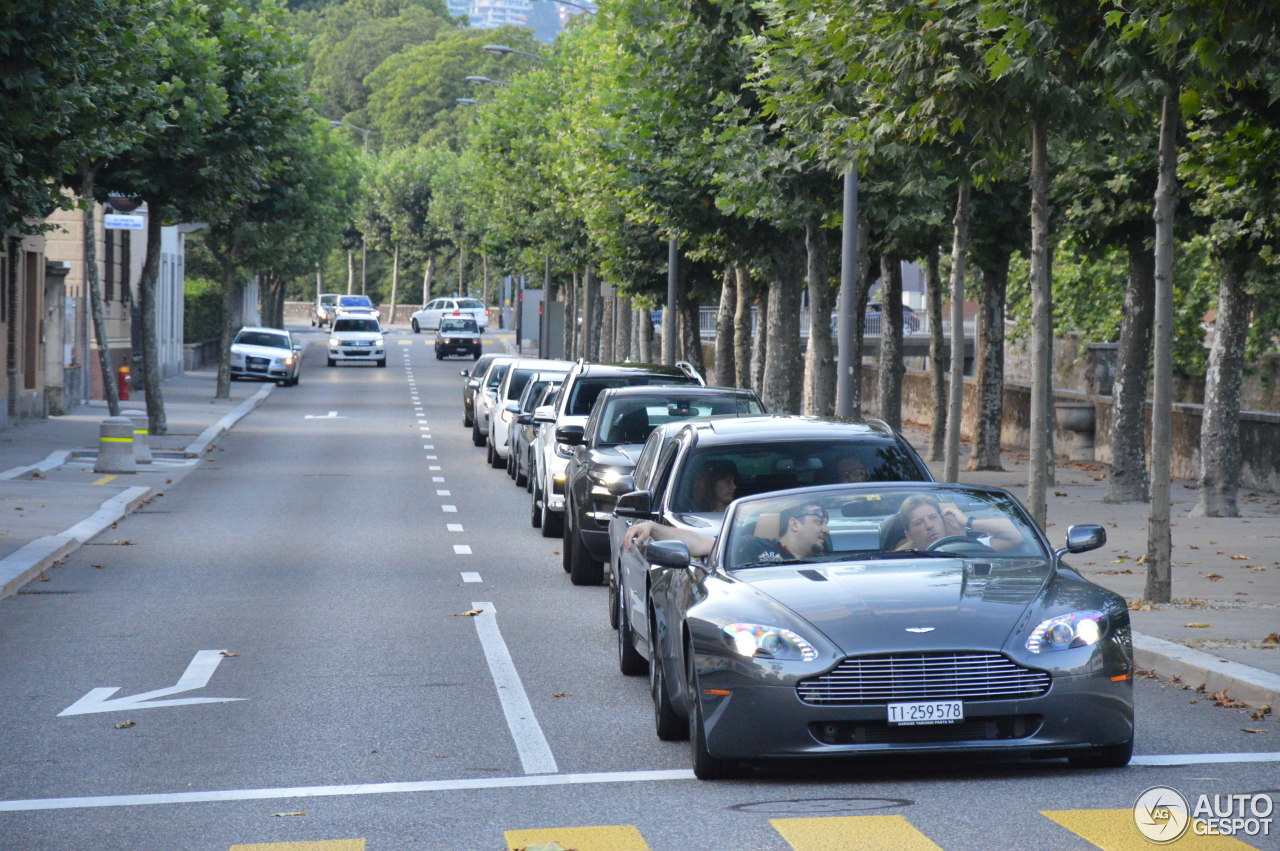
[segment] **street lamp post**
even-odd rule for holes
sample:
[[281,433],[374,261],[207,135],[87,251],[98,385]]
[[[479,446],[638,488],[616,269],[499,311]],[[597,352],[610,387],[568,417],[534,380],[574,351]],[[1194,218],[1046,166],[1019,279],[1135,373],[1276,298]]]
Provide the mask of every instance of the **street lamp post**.
[[547,61],[545,57],[537,54],[516,49],[503,45],[485,45],[482,49],[498,55],[516,54],[532,58],[541,61]]
[[[363,157],[367,162],[368,152],[368,141],[371,130],[333,119],[328,119],[329,127],[343,127],[360,132],[363,137]],[[361,294],[367,294],[367,239],[362,229],[361,262]]]

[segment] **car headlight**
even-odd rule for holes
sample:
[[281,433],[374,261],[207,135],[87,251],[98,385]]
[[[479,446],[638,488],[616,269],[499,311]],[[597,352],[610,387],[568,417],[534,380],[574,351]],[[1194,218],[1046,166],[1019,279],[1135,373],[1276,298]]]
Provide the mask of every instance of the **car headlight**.
[[1097,611],[1084,611],[1062,615],[1043,621],[1033,630],[1026,643],[1027,650],[1034,653],[1088,646],[1098,643],[1105,631],[1105,614]]
[[292,366],[294,362],[294,357],[290,356],[283,359],[283,366]]
[[589,470],[588,475],[591,481],[598,484],[606,486],[614,484],[620,481],[624,474],[614,469],[606,468]]
[[374,340],[373,343],[374,346],[383,346],[384,342],[383,338],[379,337]]
[[337,338],[332,336],[329,340],[329,345],[334,347],[341,346],[341,341]]
[[746,623],[734,623],[723,627],[722,633],[728,645],[738,654],[748,658],[760,658],[787,661],[811,661],[817,657],[817,650],[801,636],[784,628]]

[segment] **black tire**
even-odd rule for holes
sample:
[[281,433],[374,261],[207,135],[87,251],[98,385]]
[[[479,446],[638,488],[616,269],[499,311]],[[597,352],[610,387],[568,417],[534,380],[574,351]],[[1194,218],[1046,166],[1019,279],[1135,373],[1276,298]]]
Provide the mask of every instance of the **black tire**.
[[412,333],[419,334],[421,330],[416,319],[411,319],[411,323]]
[[439,362],[439,360],[443,360],[443,355],[437,350],[435,353],[435,357]]
[[549,500],[544,496],[541,508],[541,532],[543,537],[552,538],[564,537],[564,515],[553,511],[549,509]]
[[540,502],[538,491],[535,490],[533,499],[531,501],[531,508],[530,525],[534,528],[540,528],[542,524],[542,518]]
[[620,596],[619,577],[619,564],[615,562],[611,564],[610,576],[608,584],[608,602],[610,627],[616,630],[620,628],[620,619],[619,600]]
[[647,661],[635,650],[632,633],[627,614],[623,609],[621,595],[614,597],[618,601],[611,616],[611,620],[617,620],[618,663],[620,672],[627,676],[637,676],[645,673],[649,666]]
[[565,548],[571,551],[570,577],[572,584],[580,586],[597,586],[603,583],[603,563],[593,558],[589,550],[586,546],[579,531],[575,529],[571,536],[571,545]]
[[531,450],[527,459],[526,472],[526,480],[525,485],[527,492],[532,493],[534,488],[535,475],[536,473],[533,456]]
[[[649,666],[650,686],[654,707],[655,734],[661,741],[677,741],[686,739],[690,734],[690,725],[687,719],[679,715],[672,704],[665,680],[665,667],[662,662],[660,649],[656,649],[656,641],[651,638],[652,658]],[[651,636],[654,635],[651,622]]]
[[[515,470],[514,475],[515,485],[522,488],[529,489],[529,475],[521,465],[516,461],[514,461]],[[514,448],[511,454],[513,460],[517,458]]]
[[473,360],[477,360],[481,357],[481,352],[478,347],[473,353],[472,358]]
[[328,359],[327,357],[327,366],[330,367],[334,367],[335,365],[335,361],[333,358],[329,357]]
[[495,469],[500,469],[504,467],[505,461],[498,452],[491,439],[487,441],[489,448],[489,459],[491,467]]
[[384,358],[377,361],[377,368],[385,368],[387,363],[385,358]]
[[1133,740],[1131,737],[1127,742],[1117,745],[1095,747],[1087,751],[1071,754],[1067,757],[1072,767],[1089,769],[1110,768],[1119,768],[1127,766],[1131,760],[1133,749]]
[[691,745],[692,766],[695,776],[700,780],[726,779],[741,776],[742,770],[736,762],[712,756],[707,749],[706,739],[701,707],[701,702],[694,692],[688,726]]
[[485,446],[486,442],[485,434],[484,436],[479,429],[478,424],[473,417],[472,426],[472,441],[474,446],[479,447]]
[[464,409],[462,421],[464,428],[472,426],[472,420],[470,412],[470,405],[464,405]]
[[516,457],[515,453],[512,448],[508,444],[508,451],[505,464],[507,474],[510,479],[514,480],[516,475],[516,465],[515,461]]

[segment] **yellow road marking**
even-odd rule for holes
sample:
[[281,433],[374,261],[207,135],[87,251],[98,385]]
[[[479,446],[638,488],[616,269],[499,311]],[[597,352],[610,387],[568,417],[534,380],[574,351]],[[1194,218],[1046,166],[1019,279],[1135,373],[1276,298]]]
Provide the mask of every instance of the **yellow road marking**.
[[578,851],[649,851],[649,847],[636,827],[632,825],[613,825],[607,826],[513,830],[505,831],[504,835],[509,851],[516,851],[540,843],[555,842],[567,849]]
[[[1104,851],[1148,851],[1156,846],[1141,835],[1133,822],[1133,809],[1101,809],[1097,810],[1075,810],[1041,811],[1041,814]],[[1185,833],[1169,846],[1177,851],[1241,851],[1255,847],[1228,836],[1222,835],[1199,836],[1194,834],[1194,825],[1189,825]]]
[[414,342],[411,340],[398,340],[396,344],[403,346],[411,346]]
[[328,840],[324,841],[239,844],[230,847],[230,851],[365,851],[365,839],[347,839],[345,840]]
[[870,816],[772,819],[770,823],[795,851],[839,851],[854,848],[864,851],[941,851],[940,847],[909,823],[902,815]]
[[117,475],[109,475],[101,478],[93,482],[94,485],[106,484],[113,480],[117,478]]

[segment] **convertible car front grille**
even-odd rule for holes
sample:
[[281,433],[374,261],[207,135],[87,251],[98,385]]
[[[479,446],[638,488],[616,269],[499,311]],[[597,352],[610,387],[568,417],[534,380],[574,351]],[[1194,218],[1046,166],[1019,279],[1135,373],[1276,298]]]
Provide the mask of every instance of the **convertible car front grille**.
[[971,700],[995,700],[1037,697],[1046,693],[1050,686],[1050,674],[1026,668],[997,653],[963,652],[938,652],[877,655],[847,658],[835,669],[818,677],[802,681],[797,686],[798,697],[805,703],[826,706],[883,704],[888,702],[956,699]]

